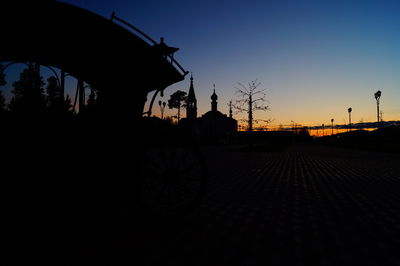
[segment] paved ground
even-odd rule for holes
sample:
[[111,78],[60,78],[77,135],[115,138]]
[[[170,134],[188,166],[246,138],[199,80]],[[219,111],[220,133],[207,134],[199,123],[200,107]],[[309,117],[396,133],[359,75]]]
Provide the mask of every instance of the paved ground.
[[207,194],[200,206],[192,213],[182,218],[168,221],[157,221],[129,216],[118,215],[97,225],[78,225],[66,232],[59,234],[57,244],[51,243],[41,250],[41,262],[53,263],[62,257],[65,264],[95,264],[179,265],[400,265],[400,159],[399,155],[352,151],[308,145],[298,145],[281,152],[241,152],[230,149],[209,148],[205,151],[211,175]]

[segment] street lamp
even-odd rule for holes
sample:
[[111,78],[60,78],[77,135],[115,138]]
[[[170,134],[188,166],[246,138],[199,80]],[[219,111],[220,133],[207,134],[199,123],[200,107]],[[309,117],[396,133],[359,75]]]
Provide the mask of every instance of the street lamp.
[[350,108],[352,107],[348,108],[349,118],[349,131],[351,131],[351,116],[352,108]]
[[332,117],[331,122],[331,126],[332,130],[331,135],[333,135],[333,124],[334,120]]
[[380,128],[380,122],[379,107],[381,94],[382,94],[380,90],[379,90],[374,94],[375,100],[376,98],[377,108],[377,127]]

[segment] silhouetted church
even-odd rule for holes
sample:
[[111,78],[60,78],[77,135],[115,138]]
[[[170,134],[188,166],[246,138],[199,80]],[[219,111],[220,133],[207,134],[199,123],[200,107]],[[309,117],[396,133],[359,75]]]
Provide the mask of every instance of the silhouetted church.
[[186,119],[181,120],[183,125],[188,126],[192,128],[192,132],[197,136],[204,137],[209,137],[213,138],[218,137],[223,137],[230,133],[237,131],[237,121],[232,118],[232,112],[230,112],[230,117],[218,111],[218,97],[215,91],[215,84],[214,87],[213,93],[211,96],[211,110],[206,113],[197,119],[197,101],[194,90],[193,81],[193,75],[190,80],[190,86],[188,94],[186,112],[187,110]]
[[197,102],[194,90],[193,83],[193,76],[191,76],[190,81],[190,86],[187,99],[187,103],[186,112],[187,110],[186,118],[190,120],[198,118],[197,117]]

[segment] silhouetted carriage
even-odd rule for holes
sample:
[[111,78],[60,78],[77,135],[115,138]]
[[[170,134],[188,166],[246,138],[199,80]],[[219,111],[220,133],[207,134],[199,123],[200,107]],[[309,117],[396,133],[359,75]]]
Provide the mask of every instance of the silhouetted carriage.
[[[182,213],[192,208],[204,193],[206,182],[206,174],[204,162],[199,152],[192,143],[174,128],[162,121],[155,119],[143,119],[143,109],[149,93],[155,91],[147,116],[151,116],[151,108],[156,95],[172,84],[183,80],[187,73],[173,58],[173,53],[178,49],[166,46],[163,40],[158,44],[142,32],[113,14],[110,20],[106,19],[88,11],[63,3],[47,0],[28,1],[24,0],[14,0],[1,2],[2,15],[0,19],[3,39],[0,51],[0,62],[33,62],[43,66],[61,68],[61,75],[57,80],[63,90],[65,75],[75,76],[78,81],[77,96],[80,108],[85,102],[84,83],[96,89],[97,99],[96,108],[91,117],[78,122],[77,136],[91,136],[91,146],[77,137],[73,140],[86,145],[86,152],[73,154],[82,160],[95,166],[98,174],[108,163],[112,165],[106,169],[114,175],[119,171],[121,182],[115,182],[121,185],[121,191],[125,199],[131,198],[128,194],[140,195],[140,199],[147,210],[155,214],[166,215]],[[88,176],[94,172],[89,169],[84,173]],[[111,195],[118,195],[118,187],[114,187],[117,192]]]

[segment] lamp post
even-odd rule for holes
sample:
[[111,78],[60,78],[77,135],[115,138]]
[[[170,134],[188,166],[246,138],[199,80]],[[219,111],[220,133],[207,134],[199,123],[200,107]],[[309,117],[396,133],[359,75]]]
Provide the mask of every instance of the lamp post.
[[348,108],[349,118],[349,131],[351,131],[351,116],[352,108],[350,108],[352,107]]
[[331,135],[333,135],[333,124],[334,120],[332,117],[331,122],[331,128],[332,130]]
[[375,100],[376,98],[377,108],[377,126],[379,130],[380,127],[380,120],[379,107],[381,94],[382,94],[380,90],[379,90],[374,94]]

